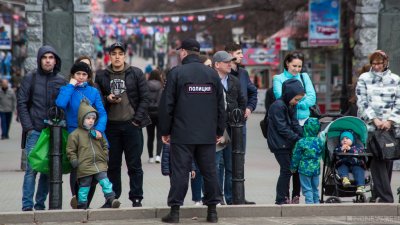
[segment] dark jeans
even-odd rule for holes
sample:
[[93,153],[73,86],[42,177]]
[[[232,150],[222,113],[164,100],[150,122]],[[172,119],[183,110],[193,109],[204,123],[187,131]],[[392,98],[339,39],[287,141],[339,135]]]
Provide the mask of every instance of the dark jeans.
[[342,178],[345,177],[349,178],[349,173],[350,171],[353,175],[357,186],[364,186],[365,184],[365,171],[361,166],[355,165],[351,165],[349,166],[343,163],[337,168],[339,176]]
[[4,138],[9,138],[9,130],[11,122],[12,116],[12,112],[0,112],[1,127],[2,133],[1,137]]
[[226,204],[231,205],[232,203],[232,145],[228,144],[224,149],[217,152],[216,155],[216,164],[217,174],[221,191],[224,195]]
[[221,197],[216,174],[215,161],[215,144],[177,144],[171,143],[170,160],[171,171],[170,184],[171,185],[168,197],[168,206],[182,205],[188,189],[188,178],[193,159],[194,158],[203,176],[205,190],[204,205],[214,205],[219,203]]
[[153,151],[154,147],[153,144],[155,137],[155,132],[157,137],[156,142],[157,146],[156,151],[156,155],[159,156],[161,155],[162,145],[161,135],[159,131],[158,122],[158,117],[151,117],[152,123],[146,127],[148,139],[147,140],[147,146],[148,150],[149,158],[153,158]]
[[280,154],[274,153],[276,159],[280,166],[280,173],[277,184],[276,189],[276,197],[275,204],[283,204],[289,197],[289,193],[290,179],[292,175],[290,168],[291,157],[289,153],[285,154]]
[[120,197],[122,191],[121,180],[121,176],[122,156],[124,153],[130,181],[130,187],[129,198],[132,202],[137,199],[143,199],[143,172],[142,168],[141,157],[143,150],[143,138],[142,129],[133,125],[130,121],[118,122],[112,122],[108,121],[106,130],[106,134],[109,141],[110,146],[109,150],[108,177],[113,185],[113,189],[116,195],[116,199]]

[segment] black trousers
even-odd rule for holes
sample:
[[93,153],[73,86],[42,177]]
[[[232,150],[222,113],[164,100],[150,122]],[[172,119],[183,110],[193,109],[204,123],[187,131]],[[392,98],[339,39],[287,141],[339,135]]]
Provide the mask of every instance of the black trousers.
[[[380,202],[393,203],[394,201],[393,195],[391,187],[391,181],[393,164],[393,160],[379,160],[374,157],[372,157],[370,165],[370,169],[373,182],[373,195],[375,198],[378,197],[380,198]],[[369,152],[376,152],[371,149],[375,146],[368,144]],[[372,137],[372,133],[368,133],[368,143],[370,142]]]
[[151,117],[152,123],[146,127],[148,139],[147,140],[147,146],[148,150],[149,158],[153,158],[153,151],[154,147],[153,143],[156,136],[156,156],[161,156],[162,144],[161,135],[159,131],[158,122],[158,118],[156,115],[155,117]]
[[203,201],[205,205],[214,205],[220,203],[221,195],[216,174],[215,155],[215,144],[171,144],[170,157],[171,174],[170,177],[170,185],[171,185],[168,197],[168,206],[182,205],[188,189],[189,173],[191,171],[193,158],[194,158],[202,175],[203,175],[205,192]]
[[292,175],[290,168],[291,157],[289,153],[285,154],[280,154],[274,153],[275,157],[280,166],[280,172],[278,180],[276,187],[276,197],[275,204],[282,204],[285,202],[286,198],[289,198],[290,179]]
[[113,190],[116,194],[116,198],[120,197],[122,190],[121,175],[122,157],[124,154],[130,180],[129,185],[130,189],[129,194],[129,199],[134,202],[134,201],[143,199],[143,172],[142,168],[141,157],[143,150],[143,138],[142,129],[133,125],[131,122],[111,122],[109,121],[106,129],[106,133],[110,146],[109,148],[108,177],[113,185]]

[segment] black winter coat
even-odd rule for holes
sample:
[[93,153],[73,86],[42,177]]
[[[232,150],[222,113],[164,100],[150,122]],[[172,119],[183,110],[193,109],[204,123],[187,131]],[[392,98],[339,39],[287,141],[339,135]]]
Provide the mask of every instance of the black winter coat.
[[163,89],[163,85],[162,82],[155,80],[149,80],[147,81],[149,92],[149,103],[148,112],[151,118],[152,117],[157,117],[158,115],[158,107]]
[[193,54],[184,58],[181,65],[174,68],[170,71],[167,77],[167,83],[160,102],[159,111],[159,120],[161,135],[171,135],[171,143],[186,144],[215,144],[216,136],[222,136],[225,128],[225,115],[223,89],[220,78],[215,70],[202,64],[198,56]]
[[[139,68],[131,66],[125,70],[125,80],[127,91],[129,101],[135,112],[133,119],[135,123],[139,124],[140,127],[144,127],[152,123],[148,115],[148,106],[149,102],[148,89],[147,83],[143,73]],[[95,82],[98,86],[104,99],[106,111],[108,111],[110,105],[107,100],[107,96],[111,94],[110,79],[110,71],[106,69],[99,72],[96,76]]]
[[274,153],[291,153],[292,149],[297,141],[301,138],[302,134],[302,128],[299,124],[296,118],[296,107],[291,107],[289,104],[290,100],[294,98],[297,95],[303,93],[304,95],[304,89],[302,85],[299,80],[293,79],[289,79],[283,83],[283,88],[282,97],[278,99],[270,106],[268,114],[268,120],[269,120],[267,141],[271,152]]
[[238,78],[237,78],[230,74],[228,74],[228,81],[227,79],[228,85],[228,89],[226,92],[226,104],[227,102],[226,110],[227,114],[226,115],[228,123],[229,123],[230,118],[230,114],[233,110],[237,108],[242,109],[243,113],[246,108],[245,99],[243,96]]
[[[40,131],[47,126],[44,122],[45,119],[49,119],[48,114],[49,109],[53,106],[55,106],[55,100],[59,93],[60,88],[68,83],[63,76],[59,72],[61,68],[61,60],[52,46],[44,46],[39,49],[37,56],[37,69],[27,74],[23,79],[17,94],[17,109],[20,121],[24,132],[26,132],[33,129],[37,131]],[[45,73],[41,68],[41,57],[47,53],[54,53],[56,60],[56,65],[51,73]]]

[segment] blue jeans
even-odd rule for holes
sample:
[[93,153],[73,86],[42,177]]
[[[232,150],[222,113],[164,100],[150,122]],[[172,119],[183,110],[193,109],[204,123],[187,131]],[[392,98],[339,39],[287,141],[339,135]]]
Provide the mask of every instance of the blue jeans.
[[231,205],[232,203],[232,146],[228,143],[227,147],[222,150],[218,151],[216,154],[216,162],[217,176],[218,178],[221,191],[224,193],[225,199],[226,204]]
[[[40,174],[39,182],[38,187],[35,198],[36,204],[35,202],[35,206],[33,202],[33,197],[35,189],[35,184],[37,172],[33,171],[30,166],[28,160],[26,162],[26,169],[24,177],[23,186],[22,209],[30,209],[34,208],[37,210],[45,210],[45,203],[49,189],[49,184],[48,175]],[[25,149],[25,153],[27,157],[31,151],[36,143],[41,133],[37,131],[33,131],[30,135],[27,135]]]
[[305,197],[305,203],[308,204],[319,204],[319,193],[318,189],[319,183],[319,175],[313,176],[308,176],[301,174],[299,174],[301,185],[302,192]]
[[351,165],[349,166],[344,163],[337,168],[338,173],[341,178],[345,177],[349,177],[349,172],[352,172],[355,181],[357,186],[364,186],[365,184],[365,170],[361,167],[357,165]]
[[196,164],[196,169],[195,171],[196,175],[194,179],[191,179],[191,185],[192,197],[192,201],[197,202],[202,201],[202,189],[204,193],[203,182],[203,177],[200,172],[197,165]]

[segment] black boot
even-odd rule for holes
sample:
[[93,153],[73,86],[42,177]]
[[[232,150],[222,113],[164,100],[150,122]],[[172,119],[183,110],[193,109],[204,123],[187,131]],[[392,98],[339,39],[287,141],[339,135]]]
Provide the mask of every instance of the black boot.
[[178,205],[174,205],[176,206],[171,206],[171,208],[170,213],[163,217],[161,218],[162,222],[169,223],[179,223],[179,212],[180,206]]
[[77,207],[77,209],[85,209],[86,211],[87,207],[87,202],[78,202]]
[[216,205],[208,205],[207,216],[207,222],[213,223],[217,223],[218,222],[218,218],[217,214]]
[[120,204],[119,200],[117,198],[116,200],[114,196],[109,197],[107,198],[105,204],[100,208],[119,208]]

